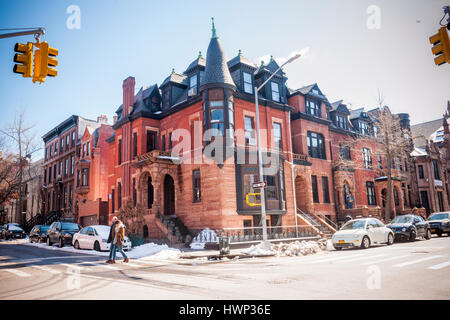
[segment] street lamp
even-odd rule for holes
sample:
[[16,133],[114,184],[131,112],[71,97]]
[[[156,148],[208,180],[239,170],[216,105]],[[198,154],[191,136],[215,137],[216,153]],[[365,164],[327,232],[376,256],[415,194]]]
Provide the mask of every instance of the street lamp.
[[[261,146],[260,129],[259,113],[258,96],[258,92],[287,64],[292,62],[298,58],[303,55],[308,48],[296,53],[291,57],[284,63],[262,84],[258,87],[255,86],[254,88],[256,111],[257,137],[257,143],[259,170],[259,176],[261,180],[262,183],[264,178],[263,173],[263,167]],[[261,217],[263,232],[263,247],[269,250],[270,245],[267,239],[266,211],[265,204],[265,185],[261,189]]]

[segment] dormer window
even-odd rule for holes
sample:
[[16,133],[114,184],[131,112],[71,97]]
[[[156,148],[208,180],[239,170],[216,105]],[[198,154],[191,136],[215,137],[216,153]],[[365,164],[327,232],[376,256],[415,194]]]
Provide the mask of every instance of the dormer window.
[[319,95],[320,94],[318,90],[319,89],[313,88],[311,91],[315,94]]
[[189,96],[196,95],[198,90],[197,91],[198,83],[198,75],[196,74],[189,78]]
[[279,102],[280,101],[279,84],[275,82],[271,82],[272,100]]
[[253,91],[252,78],[251,74],[246,72],[243,72],[244,92],[246,93],[253,94]]
[[346,119],[345,117],[340,115],[336,115],[336,123],[337,127],[344,129],[348,128],[346,126]]
[[358,125],[359,127],[359,132],[364,135],[368,135],[369,133],[369,127],[367,123],[363,121],[359,121]]
[[320,105],[318,102],[311,100],[307,99],[306,102],[306,113],[308,113],[308,114],[320,117],[321,115]]

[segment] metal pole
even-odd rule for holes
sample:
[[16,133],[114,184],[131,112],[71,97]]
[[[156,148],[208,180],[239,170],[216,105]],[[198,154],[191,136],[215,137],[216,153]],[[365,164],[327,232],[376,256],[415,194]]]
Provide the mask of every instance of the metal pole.
[[[256,117],[257,129],[257,134],[258,154],[258,158],[259,176],[260,182],[264,181],[263,169],[262,154],[261,146],[260,127],[259,116],[258,93],[259,89],[255,86],[254,88],[255,92]],[[263,234],[263,246],[269,249],[270,245],[267,240],[267,229],[266,220],[265,197],[265,189],[263,186],[260,190],[261,196],[261,219]]]
[[34,30],[16,32],[4,34],[0,34],[0,39],[4,38],[8,38],[21,36],[28,35],[34,35],[41,36],[45,34],[45,29],[43,28],[40,28],[36,29],[32,29]]

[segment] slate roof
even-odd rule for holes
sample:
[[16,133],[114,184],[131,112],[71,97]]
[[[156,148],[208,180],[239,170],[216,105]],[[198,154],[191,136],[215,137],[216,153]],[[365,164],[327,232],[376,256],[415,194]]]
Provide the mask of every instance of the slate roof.
[[196,59],[189,65],[184,73],[185,74],[189,73],[189,71],[197,67],[205,67],[206,65],[206,59],[201,56],[201,53],[200,53],[198,58]]
[[188,85],[186,76],[182,74],[178,74],[174,72],[172,72],[163,82],[160,86],[160,88],[162,88],[166,86],[169,82],[181,84],[186,86]]
[[236,90],[236,86],[232,78],[228,68],[227,61],[222,45],[218,37],[213,36],[210,41],[207,51],[206,66],[205,71],[205,75],[200,85],[200,91],[206,86],[212,86],[217,85],[222,86],[224,85],[233,89]]
[[431,135],[435,132],[441,127],[442,127],[443,122],[443,118],[442,118],[434,120],[414,125],[411,126],[411,132],[413,137],[417,137],[418,138],[414,138],[414,145],[417,147],[423,147],[427,144],[425,139],[429,139]]
[[238,54],[238,55],[227,62],[228,68],[232,68],[234,66],[238,64],[242,64],[250,66],[256,69],[256,65],[248,59],[241,53]]

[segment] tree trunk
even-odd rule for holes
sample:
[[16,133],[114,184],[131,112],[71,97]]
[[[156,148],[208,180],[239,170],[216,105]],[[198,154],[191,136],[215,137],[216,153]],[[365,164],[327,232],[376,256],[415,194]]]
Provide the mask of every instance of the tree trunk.
[[387,177],[387,184],[386,197],[387,197],[386,201],[385,212],[385,222],[387,223],[390,221],[391,213],[392,191],[392,177],[391,160],[391,156],[392,155],[388,154],[387,161],[388,170]]

